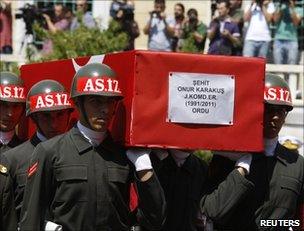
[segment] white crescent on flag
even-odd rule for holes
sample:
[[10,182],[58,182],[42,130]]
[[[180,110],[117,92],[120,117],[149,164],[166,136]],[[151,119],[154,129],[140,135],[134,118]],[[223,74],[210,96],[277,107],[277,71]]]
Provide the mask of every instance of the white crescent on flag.
[[89,60],[86,64],[82,66],[78,65],[76,61],[74,60],[76,59],[72,59],[73,66],[76,73],[81,67],[82,67],[88,64],[93,63],[103,63],[103,62],[105,55],[103,54],[104,55],[99,55],[91,56]]

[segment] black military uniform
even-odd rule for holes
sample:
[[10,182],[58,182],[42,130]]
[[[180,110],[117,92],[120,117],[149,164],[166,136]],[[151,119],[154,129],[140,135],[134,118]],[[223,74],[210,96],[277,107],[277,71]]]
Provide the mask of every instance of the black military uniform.
[[[29,167],[32,154],[35,148],[41,141],[35,132],[31,139],[20,145],[8,151],[4,155],[8,162],[11,178],[12,176],[13,183],[15,202],[18,220],[20,220],[20,216],[23,197],[27,176],[27,171]],[[41,97],[47,97],[53,93],[60,94],[64,94],[68,95],[63,85],[56,81],[52,80],[42,80],[31,87],[28,93],[26,103],[26,116],[31,117],[38,127],[40,126],[36,124],[35,118],[32,117],[34,113],[55,111],[62,110],[73,110],[72,105],[60,105],[45,107],[40,107],[36,110],[36,101],[31,101],[32,97],[39,95]]]
[[5,152],[23,143],[24,141],[25,140],[21,140],[15,133],[11,140],[8,144],[4,144],[0,143],[0,155],[1,155]]
[[[74,127],[67,133],[39,144],[34,152],[24,197],[24,205],[27,210],[21,225],[21,230],[41,230],[47,213],[46,219],[62,225],[64,230],[127,230],[135,221],[128,207],[130,183],[135,180],[140,200],[137,216],[141,224],[149,228],[157,228],[161,225],[164,212],[164,199],[161,191],[161,187],[155,175],[146,182],[141,182],[134,177],[135,173],[122,149],[112,141],[110,135],[97,147],[93,147],[91,143],[83,137],[78,128]],[[46,212],[46,207],[51,209]]]
[[[9,176],[7,167],[1,164],[0,165],[0,230],[3,231],[13,231],[17,230],[17,221],[14,204],[12,182],[10,176]],[[3,162],[1,157],[0,163]]]
[[[253,155],[249,175],[245,177],[255,185],[254,190],[250,191],[242,200],[235,210],[231,212],[230,219],[223,223],[214,222],[214,225],[217,230],[257,230],[261,229],[260,224],[260,220],[271,219],[279,219],[292,220],[296,219],[296,213],[300,207],[300,205],[304,203],[304,188],[303,184],[304,180],[304,158],[298,154],[286,148],[278,143],[274,156],[268,157],[262,153]],[[278,227],[269,228],[269,230],[277,230]],[[288,230],[288,226],[286,229],[280,229],[283,230]]]
[[195,231],[202,230],[202,227],[198,226],[199,211],[212,219],[219,220],[225,219],[228,215],[230,210],[234,209],[239,201],[248,191],[252,190],[253,185],[235,170],[229,176],[226,181],[222,183],[218,190],[210,189],[208,181],[207,164],[193,154],[188,156],[182,166],[178,167],[171,154],[160,162],[153,152],[151,154],[155,170],[163,188],[165,193],[167,205],[167,217],[164,226],[162,230],[167,231],[175,230],[184,231]]
[[[295,220],[298,219],[297,214],[299,212],[303,214],[304,194],[304,158],[297,153],[286,148],[278,143],[278,135],[287,115],[287,113],[293,109],[288,85],[281,77],[271,74],[266,74],[264,98],[265,102],[264,121],[264,135],[265,151],[262,153],[257,153],[253,155],[250,167],[250,173],[245,177],[254,184],[254,189],[248,192],[238,205],[235,210],[230,212],[230,218],[225,221],[218,221],[214,220],[215,227],[219,230],[231,230],[235,231],[252,230],[290,230],[291,227],[294,230],[303,230],[296,224]],[[266,227],[264,220],[274,220],[271,223],[272,227]],[[285,219],[285,223],[279,221]],[[231,166],[229,163],[226,167]]]
[[28,170],[32,154],[36,145],[42,141],[34,134],[31,139],[16,147],[7,151],[4,156],[7,160],[9,167],[9,169],[13,184],[14,192],[15,203],[18,220],[20,219],[20,215],[23,197],[24,190],[26,182],[27,176],[27,170]]
[[[0,83],[1,89],[6,89],[10,94],[6,95],[4,91],[2,90],[1,92],[1,96],[0,101],[2,101],[8,103],[25,103],[24,86],[23,80],[18,76],[13,73],[9,72],[1,72],[0,75]],[[0,156],[5,152],[12,148],[13,148],[19,145],[25,141],[21,140],[15,133],[14,135],[7,145],[0,142]]]
[[153,166],[156,172],[160,182],[164,190],[167,204],[167,215],[163,230],[198,230],[195,226],[198,216],[199,202],[202,196],[207,173],[207,165],[200,159],[194,155],[189,155],[181,167],[178,167],[171,154],[161,161],[160,161],[152,151],[151,157],[153,161]]
[[[165,210],[164,194],[155,173],[143,183],[138,179],[133,165],[128,159],[124,149],[113,141],[108,131],[105,136],[98,144],[94,145],[82,132],[78,125],[66,133],[39,144],[35,149],[29,169],[22,210],[21,229],[34,231],[43,229],[45,220],[54,222],[62,226],[65,231],[83,230],[88,231],[94,230],[115,231],[129,230],[132,225],[137,221],[145,227],[153,229],[158,229],[163,225]],[[86,119],[86,128],[90,129],[87,113],[84,109],[84,97],[88,95],[97,95],[101,99],[109,99],[117,101],[122,98],[115,72],[106,65],[98,63],[86,65],[78,70],[73,79],[71,90],[71,98],[75,98],[81,117]],[[136,182],[139,200],[139,208],[135,214],[131,213],[129,208],[130,190],[131,182]],[[114,84],[108,88],[94,88],[93,83]],[[98,103],[104,105],[108,108],[108,104]],[[111,116],[102,111],[106,116]]]

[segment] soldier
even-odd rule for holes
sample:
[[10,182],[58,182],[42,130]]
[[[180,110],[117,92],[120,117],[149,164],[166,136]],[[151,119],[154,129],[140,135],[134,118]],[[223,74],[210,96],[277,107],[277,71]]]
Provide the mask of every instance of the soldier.
[[0,230],[3,231],[12,231],[17,230],[17,220],[15,212],[13,194],[12,182],[10,176],[9,176],[7,167],[2,164],[2,158],[0,155]]
[[15,132],[15,127],[19,122],[24,112],[25,104],[25,91],[23,82],[21,78],[14,74],[9,72],[1,72],[0,75],[0,155],[6,151],[22,143],[22,142],[18,137]]
[[26,116],[31,118],[36,125],[37,131],[31,138],[31,139],[16,147],[6,152],[3,156],[7,159],[13,183],[15,203],[18,219],[19,221],[21,209],[24,189],[27,176],[27,172],[30,162],[31,156],[36,146],[41,142],[63,133],[67,130],[69,122],[70,115],[73,109],[73,108],[69,100],[69,96],[64,87],[59,82],[52,80],[43,80],[33,85],[27,96],[26,105]]
[[[266,75],[264,98],[265,99],[264,122],[264,152],[253,156],[249,174],[246,178],[255,185],[254,190],[249,192],[243,199],[234,211],[231,210],[230,219],[223,223],[214,221],[215,227],[219,230],[287,230],[297,229],[304,230],[300,228],[297,214],[301,214],[302,224],[303,227],[304,178],[304,161],[303,157],[281,145],[278,141],[278,135],[285,121],[286,116],[293,108],[289,86],[283,79],[278,76],[271,74]],[[271,220],[272,227],[266,227],[267,220]],[[228,160],[224,168],[228,168],[229,162]]]
[[[123,98],[119,87],[119,83],[113,70],[105,64],[93,63],[80,68],[74,76],[71,89],[71,97],[74,101],[80,117],[76,126],[66,133],[38,145],[34,152],[29,170],[22,211],[23,217],[21,223],[21,230],[39,230],[43,228],[45,219],[62,226],[64,231],[77,230],[127,230],[138,220],[144,227],[155,229],[160,228],[164,220],[165,201],[162,189],[156,176],[153,171],[149,155],[134,155],[137,153],[130,153],[126,156],[124,149],[113,141],[110,134],[107,130],[119,100]],[[136,214],[131,214],[128,206],[131,181],[135,181],[140,200],[139,207]]]
[[[186,231],[191,231],[208,230],[207,218],[211,218],[219,220],[225,219],[229,215],[230,211],[234,209],[246,193],[251,190],[253,186],[244,176],[249,173],[250,169],[251,155],[245,155],[241,156],[235,165],[235,170],[231,172],[227,178],[218,188],[214,188],[210,190],[208,179],[208,175],[207,164],[202,160],[193,154],[192,150],[172,149],[153,149],[133,148],[128,151],[140,153],[151,153],[151,157],[155,171],[163,188],[165,194],[167,205],[167,216],[162,231],[169,231],[173,230]],[[145,230],[141,226],[141,230]]]

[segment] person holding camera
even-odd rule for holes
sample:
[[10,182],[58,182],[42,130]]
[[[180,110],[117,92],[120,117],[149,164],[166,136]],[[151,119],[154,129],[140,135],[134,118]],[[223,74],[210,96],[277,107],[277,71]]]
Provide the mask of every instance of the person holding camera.
[[71,31],[75,30],[80,27],[81,23],[82,25],[88,28],[94,28],[97,26],[95,21],[91,13],[91,12],[88,11],[88,5],[87,0],[77,0],[76,3],[77,10],[75,14],[77,16],[73,18],[70,28]]
[[166,17],[165,10],[165,0],[154,0],[154,11],[150,12],[150,18],[147,23],[143,30],[144,34],[148,35],[148,50],[165,51],[172,51],[171,42],[171,38],[173,37],[174,33],[174,22]]
[[209,51],[208,49],[208,54],[227,55],[235,55],[233,52],[233,48],[237,46],[240,42],[240,33],[237,24],[232,21],[229,15],[230,3],[228,0],[220,0],[217,5],[217,8],[219,16],[212,20],[209,27],[207,36],[210,40]]
[[207,31],[207,26],[203,23],[198,20],[198,13],[196,9],[190,8],[187,12],[187,18],[183,24],[182,28],[182,32],[181,39],[179,45],[181,50],[184,51],[188,51],[202,53],[204,52],[205,43],[206,39]]
[[271,34],[268,25],[272,20],[273,15],[275,8],[273,2],[266,0],[252,0],[251,5],[245,10],[244,17],[244,21],[249,23],[246,36],[245,38],[243,52],[243,56],[250,57],[261,57],[266,58],[269,49],[269,45],[271,40]]
[[243,44],[243,28],[244,22],[243,20],[244,12],[242,8],[242,0],[230,0],[230,9],[229,14],[231,18],[232,21],[237,24],[239,29],[240,35],[240,41],[239,45],[234,48],[234,53],[239,56],[242,56]]
[[12,23],[11,4],[11,0],[1,0],[0,3],[0,53],[6,54],[10,54],[13,52],[12,47]]
[[[64,7],[62,4],[55,4],[54,7],[54,12],[55,18],[52,20],[50,16],[47,14],[42,14],[45,19],[48,31],[51,33],[55,33],[59,31],[68,30],[69,28],[69,21],[65,18],[65,14]],[[49,54],[51,53],[53,48],[52,41],[48,39],[44,43],[42,52],[45,54]]]
[[128,0],[130,1],[124,0],[114,0],[111,5],[110,10],[110,14],[113,19],[119,23],[120,23],[122,31],[124,31],[128,36],[128,43],[125,49],[124,48],[125,51],[130,50],[134,50],[134,42],[135,40],[140,34],[139,28],[137,23],[134,19],[134,0]]
[[281,0],[278,4],[275,11],[273,19],[276,26],[273,49],[273,56],[275,64],[296,64],[298,56],[298,42],[297,27],[300,23],[303,17],[303,8],[297,7],[295,5],[295,0]]
[[171,43],[172,51],[177,51],[178,49],[178,43],[181,38],[183,24],[185,20],[185,8],[183,4],[181,3],[176,3],[174,6],[174,34],[171,40]]

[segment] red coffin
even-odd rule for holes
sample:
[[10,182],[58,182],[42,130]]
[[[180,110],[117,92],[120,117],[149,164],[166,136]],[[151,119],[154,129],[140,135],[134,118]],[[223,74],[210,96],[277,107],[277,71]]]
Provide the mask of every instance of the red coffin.
[[[122,92],[125,97],[117,110],[111,130],[114,138],[128,146],[159,147],[168,148],[199,149],[237,151],[263,151],[262,135],[264,78],[265,74],[265,59],[253,58],[204,55],[181,53],[141,51],[125,52],[81,58],[25,65],[21,66],[21,76],[25,82],[27,89],[37,82],[43,79],[53,79],[62,83],[69,90],[73,76],[78,68],[90,62],[99,62],[107,64],[116,72],[120,82]],[[168,100],[169,76],[170,72],[199,73],[225,75],[232,75],[235,79],[233,125],[192,124],[188,123],[173,123],[168,121]],[[36,129],[30,121],[24,121],[21,125],[22,136],[30,136]],[[73,115],[75,121],[77,116],[76,111]]]

